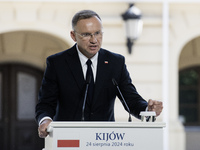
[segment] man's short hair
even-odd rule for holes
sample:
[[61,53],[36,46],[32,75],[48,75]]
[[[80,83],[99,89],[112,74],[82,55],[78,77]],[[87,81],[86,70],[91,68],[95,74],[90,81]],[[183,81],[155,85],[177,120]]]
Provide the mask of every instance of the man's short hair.
[[91,10],[84,10],[77,12],[72,19],[72,27],[74,31],[75,26],[76,26],[78,21],[82,19],[87,19],[95,16],[99,18],[101,20],[100,16],[95,12]]

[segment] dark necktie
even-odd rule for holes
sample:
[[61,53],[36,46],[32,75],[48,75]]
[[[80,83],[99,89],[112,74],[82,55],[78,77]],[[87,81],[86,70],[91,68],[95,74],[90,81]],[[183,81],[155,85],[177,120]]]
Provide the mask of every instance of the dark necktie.
[[87,63],[86,61],[87,66],[86,79],[86,80],[90,79],[90,81],[88,89],[88,92],[87,101],[88,99],[87,103],[91,104],[93,98],[94,86],[94,79],[92,70],[91,65],[92,63],[90,59],[88,59]]

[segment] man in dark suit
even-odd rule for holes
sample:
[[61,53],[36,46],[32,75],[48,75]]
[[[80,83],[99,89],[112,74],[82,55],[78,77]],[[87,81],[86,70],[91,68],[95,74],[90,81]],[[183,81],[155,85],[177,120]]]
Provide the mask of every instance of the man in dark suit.
[[[72,38],[76,43],[74,46],[67,50],[53,55],[47,58],[47,65],[39,95],[39,101],[36,107],[36,119],[39,125],[38,132],[39,132],[39,136],[43,138],[47,136],[46,128],[52,120],[59,121],[79,121],[84,118],[85,121],[114,121],[114,103],[117,95],[121,100],[122,98],[113,83],[113,79],[117,82],[127,104],[130,109],[130,113],[139,119],[139,113],[146,110],[151,111],[155,111],[157,116],[160,114],[163,108],[162,102],[151,100],[147,102],[138,94],[131,80],[125,64],[125,58],[118,54],[113,53],[101,48],[103,34],[102,29],[103,29],[101,19],[95,12],[88,10],[84,10],[79,12],[73,17],[72,22],[73,31],[70,33]],[[123,101],[122,101],[125,109],[128,110]],[[87,91],[87,98],[85,98],[85,91]],[[83,112],[83,106],[85,107]]]

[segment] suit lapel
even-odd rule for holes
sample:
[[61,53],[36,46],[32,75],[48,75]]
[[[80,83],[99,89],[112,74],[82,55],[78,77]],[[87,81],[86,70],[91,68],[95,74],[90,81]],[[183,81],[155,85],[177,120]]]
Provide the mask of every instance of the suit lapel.
[[96,100],[97,100],[99,92],[102,88],[105,85],[102,83],[105,83],[108,73],[109,69],[109,62],[108,64],[109,60],[106,57],[104,53],[105,52],[101,50],[100,49],[98,58],[97,71],[96,78],[95,87],[94,96],[93,103],[94,105]]
[[[95,86],[94,97],[93,101],[93,105],[94,105],[96,100],[97,100],[99,92],[104,86],[104,81],[106,81],[107,76],[109,72],[109,61],[107,57],[105,55],[104,51],[100,50],[99,53],[98,59],[97,70]],[[70,69],[76,81],[78,86],[80,89],[81,90],[84,88],[85,82],[83,74],[82,68],[78,55],[76,48],[76,46],[75,46],[70,49],[69,49],[67,54],[66,57],[66,62]]]
[[83,89],[85,82],[83,74],[82,68],[78,55],[76,48],[76,46],[73,46],[72,48],[68,50],[68,55],[66,57],[66,63],[68,64],[71,71],[77,83],[77,84],[81,90]]

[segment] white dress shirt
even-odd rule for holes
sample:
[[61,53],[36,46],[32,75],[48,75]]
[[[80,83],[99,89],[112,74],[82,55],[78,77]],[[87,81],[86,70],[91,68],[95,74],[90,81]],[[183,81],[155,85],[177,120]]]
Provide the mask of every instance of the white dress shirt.
[[[88,59],[85,55],[82,54],[78,48],[77,44],[76,46],[78,53],[78,55],[80,60],[83,72],[84,78],[85,80],[86,78],[87,64],[86,63]],[[94,82],[96,81],[96,77],[97,67],[98,53],[96,53],[95,56],[94,56],[90,59],[92,62],[91,67],[93,72]]]

